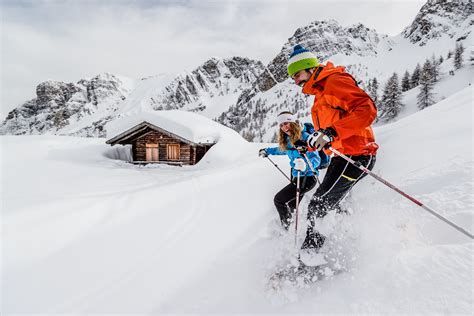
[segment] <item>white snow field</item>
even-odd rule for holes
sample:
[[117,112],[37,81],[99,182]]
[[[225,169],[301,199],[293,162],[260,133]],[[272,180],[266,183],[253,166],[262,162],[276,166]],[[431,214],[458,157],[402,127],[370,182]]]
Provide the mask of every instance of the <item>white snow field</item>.
[[[294,253],[294,227],[286,234],[282,234],[277,225],[273,196],[287,181],[270,162],[257,156],[258,149],[269,144],[249,144],[227,128],[221,128],[219,141],[198,165],[180,167],[161,165],[136,166],[113,158],[115,152],[104,140],[54,136],[1,136],[2,160],[2,276],[2,315],[24,313],[41,314],[64,313],[121,313],[125,314],[154,313],[230,314],[235,313],[304,314],[473,314],[473,241],[378,182],[368,177],[355,187],[351,195],[344,203],[352,215],[329,215],[317,225],[328,235],[327,245],[347,271],[322,280],[308,287],[285,286],[279,290],[268,289],[267,282],[271,274]],[[443,216],[472,232],[474,228],[472,87],[467,87],[428,108],[376,129],[377,142],[381,145],[374,172],[438,211]],[[287,157],[272,158],[288,173]],[[300,220],[304,216],[309,194],[302,201]],[[299,244],[304,236],[304,221],[300,221]]]

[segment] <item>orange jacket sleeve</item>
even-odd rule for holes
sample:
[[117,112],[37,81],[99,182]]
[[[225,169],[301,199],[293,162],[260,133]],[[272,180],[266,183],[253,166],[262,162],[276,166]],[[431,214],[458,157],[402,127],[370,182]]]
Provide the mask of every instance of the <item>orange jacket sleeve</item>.
[[353,135],[358,131],[371,125],[377,114],[377,109],[368,95],[356,85],[352,77],[347,74],[338,74],[329,77],[327,80],[324,93],[327,102],[333,107],[344,111],[340,120],[335,121],[331,127],[335,130],[339,139],[344,139]]

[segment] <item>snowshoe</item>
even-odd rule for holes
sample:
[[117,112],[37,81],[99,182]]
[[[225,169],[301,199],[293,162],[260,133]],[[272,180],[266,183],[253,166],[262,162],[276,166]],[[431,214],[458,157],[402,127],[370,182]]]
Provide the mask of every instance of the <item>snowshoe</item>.
[[333,267],[325,260],[323,264],[314,266],[309,266],[299,259],[296,264],[290,263],[272,275],[269,280],[269,288],[275,291],[281,290],[285,286],[305,288],[318,281],[328,279],[342,271]]
[[292,222],[292,220],[291,216],[284,219],[281,219],[281,224],[284,230],[288,231],[290,226]]

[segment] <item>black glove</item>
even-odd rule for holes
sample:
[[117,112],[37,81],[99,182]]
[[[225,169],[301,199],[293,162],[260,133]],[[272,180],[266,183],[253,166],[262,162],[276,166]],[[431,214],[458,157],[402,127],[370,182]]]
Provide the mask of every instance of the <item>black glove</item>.
[[265,148],[263,148],[259,150],[258,155],[263,158],[269,157],[268,156],[268,154]]
[[325,129],[321,129],[320,131],[331,139],[332,142],[334,139],[337,135],[336,131],[333,128],[329,127]]
[[300,153],[298,154],[305,155],[308,149],[308,147],[306,146],[299,146],[295,148],[297,149],[296,150]]
[[303,155],[307,152],[308,148],[307,147],[307,143],[301,140],[297,140],[294,144],[295,147],[298,152],[302,155]]
[[309,147],[313,148],[318,151],[324,148],[328,148],[336,135],[335,131],[331,128],[326,128],[328,129],[321,129],[309,136],[307,142]]

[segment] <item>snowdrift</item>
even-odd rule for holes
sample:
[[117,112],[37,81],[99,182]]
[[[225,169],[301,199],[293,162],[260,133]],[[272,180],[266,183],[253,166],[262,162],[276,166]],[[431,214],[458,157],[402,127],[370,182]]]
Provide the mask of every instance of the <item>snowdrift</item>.
[[[279,293],[270,293],[265,287],[268,277],[293,250],[293,233],[282,235],[276,233],[276,212],[272,204],[273,196],[286,182],[285,178],[266,160],[257,157],[257,150],[267,144],[252,144],[219,130],[220,141],[197,166],[136,166],[104,156],[109,149],[104,140],[54,136],[0,137],[3,152],[2,223],[2,312],[6,314],[21,313],[279,313],[410,313],[437,313],[470,314],[473,308],[473,242],[379,183],[368,177],[355,188],[345,203],[351,212],[350,216],[329,215],[318,224],[328,235],[329,244],[345,263],[347,272],[320,282],[309,288],[289,288]],[[377,140],[381,147],[374,171],[437,210],[443,215],[473,232],[472,89],[468,87],[431,107],[393,123],[376,129]],[[287,170],[287,157],[275,157],[277,164]],[[308,202],[308,194],[302,201],[302,219]],[[305,233],[300,228],[299,243]]]

